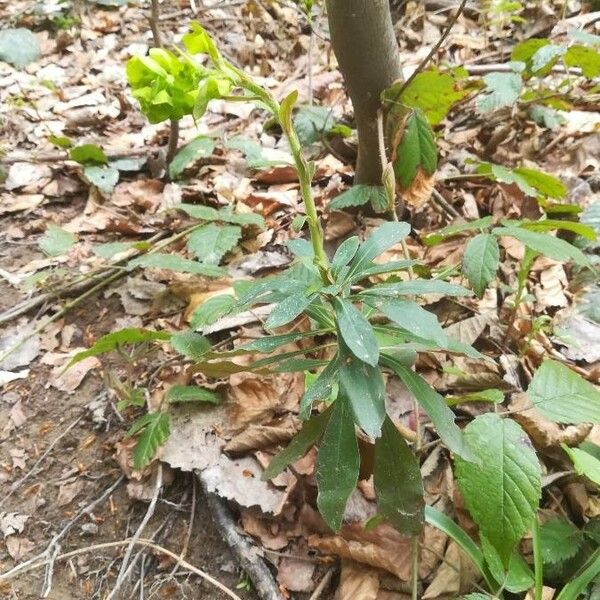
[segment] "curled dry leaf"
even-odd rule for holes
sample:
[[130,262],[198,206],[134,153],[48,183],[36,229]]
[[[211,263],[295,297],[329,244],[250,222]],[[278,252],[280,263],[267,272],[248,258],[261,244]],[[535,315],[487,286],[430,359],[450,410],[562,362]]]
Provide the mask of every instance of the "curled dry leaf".
[[342,564],[340,582],[336,593],[335,600],[376,600],[380,586],[378,573],[374,569],[368,568],[363,565],[350,560],[342,560]]
[[241,524],[245,532],[249,535],[258,539],[263,547],[271,550],[278,551],[286,547],[289,543],[289,537],[286,531],[281,527],[279,523],[275,523],[270,517],[254,509],[241,509]]
[[592,424],[582,424],[566,426],[562,426],[542,416],[533,406],[526,393],[517,393],[512,395],[509,409],[514,412],[513,417],[523,428],[537,447],[546,448],[566,444],[570,446],[576,446],[586,439],[592,429]]
[[430,197],[435,184],[435,176],[424,173],[420,168],[416,174],[414,179],[408,189],[401,190],[401,195],[406,204],[412,207],[418,208],[427,202]]
[[232,455],[242,454],[252,450],[257,450],[274,446],[288,441],[299,431],[301,424],[299,420],[292,415],[287,415],[277,424],[269,425],[253,424],[246,428],[236,435],[225,445],[224,450]]
[[50,384],[57,389],[69,393],[74,393],[75,391],[83,381],[88,373],[94,369],[98,369],[102,366],[100,360],[96,357],[90,356],[69,368],[65,370],[64,364],[53,369],[50,379]]

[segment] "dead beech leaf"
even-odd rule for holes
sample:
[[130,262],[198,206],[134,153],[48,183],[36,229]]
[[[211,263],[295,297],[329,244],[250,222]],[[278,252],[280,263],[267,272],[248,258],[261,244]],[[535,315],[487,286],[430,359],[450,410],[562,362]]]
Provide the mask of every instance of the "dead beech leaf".
[[448,546],[444,558],[444,562],[442,562],[433,580],[426,590],[422,597],[425,600],[436,598],[443,595],[455,595],[459,594],[461,585],[461,561],[458,546],[452,541]]
[[76,496],[80,494],[83,489],[83,482],[79,480],[74,481],[74,482],[61,485],[59,489],[57,500],[57,506],[61,507],[69,504],[73,501]]
[[376,600],[380,586],[378,573],[373,569],[368,568],[353,561],[349,560],[342,560],[342,564],[340,582],[335,596],[335,600]]
[[586,439],[592,429],[592,424],[585,424],[571,425],[564,427],[547,419],[538,411],[533,406],[525,393],[517,393],[512,395],[509,407],[513,413],[512,417],[521,425],[537,447],[546,448],[559,445],[563,443],[572,446],[576,446]]
[[153,212],[162,204],[162,195],[164,183],[155,179],[150,179],[146,180],[140,179],[132,181],[119,183],[114,189],[110,200],[112,204],[121,207],[136,207],[148,211]]
[[435,182],[435,177],[432,175],[428,175],[419,168],[409,188],[407,189],[400,190],[400,193],[405,202],[412,207],[418,208],[427,202],[431,195]]
[[309,560],[303,560],[285,557],[280,562],[278,566],[277,580],[280,585],[287,590],[293,592],[311,592],[315,586],[313,579],[313,575],[315,568],[315,564]]
[[69,368],[65,370],[63,365],[56,367],[52,372],[50,379],[50,384],[57,389],[69,393],[74,393],[86,376],[91,370],[101,368],[101,361],[96,357],[90,356]]
[[245,453],[252,450],[257,450],[270,447],[282,443],[289,441],[298,431],[300,427],[300,423],[298,419],[291,415],[287,415],[281,422],[275,425],[270,425],[252,424],[236,435],[225,445],[224,450],[229,453],[235,455]]
[[241,524],[245,532],[249,535],[260,540],[262,546],[268,549],[278,551],[288,546],[290,540],[286,532],[268,516],[253,509],[241,509]]
[[6,541],[7,550],[9,554],[15,562],[18,562],[32,551],[35,546],[36,545],[27,538],[18,536],[10,536]]
[[332,241],[340,238],[355,230],[355,222],[353,216],[349,213],[338,211],[331,211],[325,226],[324,236],[326,241]]
[[476,315],[452,324],[445,328],[445,331],[448,335],[462,343],[472,345],[480,336],[491,319],[491,315],[486,313]]
[[29,515],[21,514],[14,512],[9,513],[3,512],[0,515],[0,531],[4,538],[23,532],[26,523],[29,518]]
[[538,307],[541,310],[551,307],[564,307],[568,306],[568,300],[563,290],[568,286],[568,281],[565,273],[562,264],[554,264],[547,267],[540,272],[540,284],[534,289]]

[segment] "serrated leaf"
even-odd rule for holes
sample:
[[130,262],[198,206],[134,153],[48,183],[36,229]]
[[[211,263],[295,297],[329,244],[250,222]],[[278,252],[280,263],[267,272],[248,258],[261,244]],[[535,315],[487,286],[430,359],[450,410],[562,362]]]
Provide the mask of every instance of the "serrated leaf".
[[526,434],[516,422],[510,419],[504,419],[493,413],[477,416],[465,429],[465,437],[470,447],[480,460],[480,464],[469,463],[458,457],[455,462],[457,479],[466,505],[472,517],[488,540],[498,553],[502,562],[506,566],[517,543],[529,528],[535,517],[541,492],[541,468],[535,452]]
[[499,227],[492,230],[493,234],[499,236],[508,236],[516,238],[532,250],[538,253],[558,261],[567,262],[571,260],[581,266],[589,266],[589,259],[577,248],[571,244],[561,239],[545,233],[531,231],[518,227]]
[[273,329],[286,324],[292,321],[302,314],[306,308],[310,305],[313,300],[313,296],[306,296],[302,294],[292,294],[276,305],[265,322],[266,329]]
[[382,363],[393,371],[403,382],[416,399],[419,404],[425,411],[434,425],[438,434],[446,446],[453,452],[467,461],[476,459],[474,453],[466,444],[463,433],[454,422],[455,415],[445,402],[442,396],[435,391],[423,378],[389,355],[385,354],[382,358]]
[[406,121],[402,137],[392,156],[392,160],[394,171],[399,187],[403,190],[409,189],[415,178],[419,169],[428,175],[433,175],[437,168],[437,150],[433,132],[427,120],[421,111],[416,109],[411,112]]
[[196,261],[185,259],[177,255],[161,253],[154,253],[141,256],[132,260],[128,264],[128,268],[147,267],[165,269],[183,273],[189,273],[211,277],[221,277],[226,275],[226,271],[218,266],[209,264],[204,264]]
[[332,414],[332,406],[324,411],[308,420],[297,435],[293,438],[285,449],[271,459],[268,466],[264,471],[262,477],[263,480],[270,480],[282,473],[286,467],[304,456],[310,447],[318,441],[326,427]]
[[235,213],[228,209],[217,210],[212,207],[182,203],[172,207],[183,211],[193,218],[206,221],[221,221],[234,224],[242,225],[253,225],[264,228],[264,219],[259,215],[255,213]]
[[70,149],[69,154],[71,159],[83,165],[104,165],[108,163],[108,158],[100,146],[93,144],[83,144]]
[[418,73],[402,93],[401,100],[404,105],[421,110],[431,125],[437,125],[446,117],[452,107],[459,102],[469,94],[469,90],[463,90],[457,87],[457,77],[451,72],[442,72],[435,67],[428,70]]
[[556,598],[556,600],[577,600],[585,591],[588,586],[600,573],[600,547],[592,553],[592,554],[586,562],[578,571],[576,575],[566,584]]
[[492,180],[510,184],[516,184],[523,193],[536,198],[546,196],[557,199],[565,197],[567,190],[564,184],[557,178],[549,174],[539,170],[520,167],[512,169],[500,165],[484,162],[477,167],[477,172],[487,176]]
[[345,343],[354,355],[362,361],[372,366],[376,366],[379,358],[379,351],[377,341],[374,335],[372,327],[368,321],[363,315],[349,300],[337,298],[334,298],[334,305],[340,334]]
[[298,135],[301,145],[305,147],[318,142],[322,136],[326,134],[333,124],[334,121],[331,109],[325,106],[309,105],[300,105],[293,119],[294,127]]
[[338,383],[339,377],[339,364],[336,357],[330,361],[314,380],[306,389],[301,399],[299,415],[304,420],[308,419],[314,403],[320,401],[325,401],[330,399]]
[[468,242],[465,248],[463,259],[463,272],[479,298],[481,298],[490,281],[494,278],[498,268],[500,255],[497,240],[492,234],[482,234],[477,235]]
[[592,79],[600,75],[600,54],[596,49],[578,45],[574,45],[569,47],[564,56],[564,62],[567,67],[577,67],[581,68],[583,74],[587,79]]
[[388,249],[404,239],[410,232],[410,224],[403,222],[386,222],[372,232],[368,238],[361,244],[350,264],[350,269],[346,279],[350,279],[357,275],[370,266],[372,261]]
[[222,402],[222,398],[216,392],[199,386],[189,385],[174,385],[167,391],[167,399],[170,403],[189,402],[205,402],[216,405]]
[[441,294],[447,296],[468,296],[473,295],[471,291],[459,285],[440,280],[415,279],[415,280],[397,282],[395,283],[386,283],[375,286],[360,293],[360,295],[374,296],[395,297],[407,295]]
[[30,63],[37,60],[41,53],[41,47],[37,36],[32,32],[25,28],[9,28],[0,30],[0,60],[7,62],[20,69],[24,68]]
[[575,525],[563,518],[559,517],[555,517],[547,521],[540,526],[540,536],[542,557],[544,563],[558,564],[574,557],[578,552],[584,540],[582,533]]
[[423,240],[426,246],[433,246],[439,243],[445,239],[452,236],[463,232],[487,228],[492,222],[493,218],[489,216],[476,220],[467,222],[453,223],[434,232],[426,236]]
[[203,263],[217,265],[226,253],[233,249],[237,244],[241,236],[241,230],[240,226],[228,225],[221,226],[211,223],[189,234],[187,245],[188,249]]
[[58,256],[67,252],[77,241],[77,237],[73,234],[51,223],[39,241],[39,246],[42,251],[49,256]]
[[368,435],[373,438],[379,437],[386,413],[385,408],[385,385],[379,368],[368,364],[356,358],[346,350],[341,356],[339,370],[339,380],[341,390],[350,403],[356,424]]
[[199,360],[212,348],[209,340],[203,336],[193,331],[183,331],[172,334],[170,342],[173,348],[182,355],[195,360]]
[[317,504],[320,514],[332,530],[336,531],[340,529],[346,504],[358,481],[360,459],[352,414],[348,401],[341,394],[333,405],[332,414],[320,444],[316,465],[316,476],[318,489]]
[[130,437],[141,430],[142,432],[138,439],[134,450],[133,457],[134,468],[141,471],[154,457],[159,447],[166,442],[170,434],[169,421],[169,417],[167,413],[158,412],[156,413],[148,413],[136,421],[128,432],[126,437]]
[[600,393],[595,387],[569,368],[561,363],[553,360],[545,360],[535,373],[527,391],[530,400],[537,410],[545,417],[559,423],[600,423]]
[[484,114],[506,106],[512,106],[517,102],[522,88],[522,77],[517,73],[501,73],[495,72],[484,76],[483,80],[486,85],[484,92],[477,99],[476,104],[479,112]]
[[130,344],[141,343],[151,341],[165,341],[171,339],[171,334],[163,331],[154,331],[136,328],[126,328],[111,333],[101,337],[87,350],[77,353],[69,363],[69,367],[91,356],[96,356],[105,353],[113,351],[125,344]]
[[424,512],[423,485],[418,460],[406,443],[391,420],[387,416],[383,424],[381,437],[375,441],[373,475],[379,513],[387,518],[397,530],[406,535],[415,535],[421,532]]
[[562,448],[569,456],[578,474],[586,477],[600,487],[600,460],[591,454],[579,448],[570,448],[564,444],[561,444]]
[[84,177],[89,183],[93,185],[105,194],[111,194],[119,179],[119,171],[113,167],[107,166],[92,166],[85,166],[83,172]]
[[210,298],[194,311],[190,320],[190,327],[195,330],[201,329],[214,323],[219,319],[229,313],[235,303],[235,298],[229,294],[220,294]]
[[385,191],[383,187],[363,184],[357,184],[339,195],[329,202],[328,207],[329,210],[341,210],[345,208],[356,206],[362,206],[370,203],[376,212],[384,212],[388,208],[387,203],[387,199]]
[[213,153],[215,145],[214,140],[206,136],[199,136],[180,149],[174,157],[169,166],[169,176],[171,180],[176,180],[179,176],[191,162],[201,158],[205,158],[209,156]]

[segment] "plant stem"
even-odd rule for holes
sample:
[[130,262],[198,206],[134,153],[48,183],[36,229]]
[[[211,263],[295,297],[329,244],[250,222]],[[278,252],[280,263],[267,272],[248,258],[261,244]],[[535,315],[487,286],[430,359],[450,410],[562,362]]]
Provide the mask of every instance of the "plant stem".
[[535,580],[534,595],[534,600],[542,600],[543,594],[543,562],[541,550],[541,541],[538,521],[536,515],[533,520],[532,527],[533,555],[534,553],[534,576]]

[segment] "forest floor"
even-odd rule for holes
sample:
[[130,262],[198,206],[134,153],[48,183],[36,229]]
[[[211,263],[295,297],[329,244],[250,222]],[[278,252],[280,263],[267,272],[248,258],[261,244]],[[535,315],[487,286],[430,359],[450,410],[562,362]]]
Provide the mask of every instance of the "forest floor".
[[[116,409],[127,385],[142,389],[148,406],[155,404],[169,382],[179,382],[178,358],[165,347],[147,355],[90,357],[65,372],[67,362],[104,335],[129,326],[175,332],[186,327],[194,311],[209,298],[231,289],[232,282],[276,272],[292,261],[284,243],[293,235],[289,225],[300,209],[298,186],[288,167],[266,165],[287,151],[276,134],[263,130],[264,115],[251,105],[216,100],[198,125],[188,116],[181,122],[180,147],[202,134],[214,135],[218,149],[208,157],[187,161],[176,181],[164,183],[167,124],[149,125],[127,87],[124,68],[129,57],[145,54],[152,44],[147,5],[135,2],[48,2],[0,0],[0,25],[33,29],[41,44],[41,57],[22,70],[0,61],[0,149],[6,178],[0,196],[0,317],[0,353],[25,336],[26,341],[0,363],[0,573],[42,554],[45,564],[0,582],[0,597],[27,600],[44,596],[55,600],[107,598],[116,583],[127,547],[94,547],[130,538],[149,514],[141,534],[219,581],[242,599],[259,599],[218,528],[196,473],[216,468],[213,491],[229,501],[236,522],[272,566],[282,597],[308,599],[324,576],[330,582],[317,597],[332,598],[339,581],[338,558],[342,558],[348,579],[377,581],[376,600],[410,599],[408,542],[401,536],[356,531],[329,537],[314,508],[314,451],[295,465],[294,476],[304,475],[309,485],[285,474],[272,487],[257,476],[270,451],[265,439],[277,428],[280,442],[292,436],[305,380],[296,373],[266,377],[235,374],[221,379],[212,387],[227,392],[226,412],[208,413],[190,427],[190,408],[173,408],[171,438],[156,460],[140,474],[130,465],[134,440],[125,436],[140,408]],[[440,199],[405,210],[419,236],[409,239],[410,254],[435,269],[451,268],[461,261],[465,238],[452,237],[428,249],[421,237],[458,219],[539,217],[539,205],[514,183],[463,177],[464,160],[475,159],[513,166],[521,162],[560,176],[568,189],[568,201],[584,209],[597,202],[600,185],[600,116],[597,99],[573,109],[559,129],[541,127],[521,108],[480,116],[463,101],[440,125]],[[500,346],[499,324],[507,317],[499,283],[480,298],[459,303],[433,298],[436,313],[462,342],[482,345],[501,358],[502,369],[464,359],[449,363],[432,353],[419,360],[418,370],[437,389],[450,394],[496,388],[506,394],[516,412],[521,380],[544,352],[576,362],[578,371],[593,383],[600,378],[600,327],[569,267],[541,257],[530,274],[530,302],[515,321],[516,332],[528,344],[516,353]],[[350,123],[351,108],[326,37],[326,20],[321,14],[311,43],[303,15],[294,4],[256,0],[204,3],[196,12],[187,1],[166,0],[160,4],[160,29],[164,45],[176,42],[195,18],[213,35],[226,56],[261,77],[277,98],[297,88],[303,105],[309,101],[309,76],[314,102],[330,108],[336,122]],[[260,214],[268,224],[263,231],[245,228],[240,246],[227,254],[228,278],[210,279],[159,270],[127,271],[91,296],[66,292],[66,284],[83,274],[106,273],[106,261],[93,251],[93,245],[169,238],[189,223],[170,209],[180,202],[220,207],[235,203],[239,212]],[[511,46],[525,38],[562,36],[560,2],[526,9],[526,23],[498,25],[485,40],[478,11],[467,11],[458,21],[435,62],[480,66],[507,62]],[[136,545],[128,563],[133,566],[118,597],[219,599],[231,597],[161,552]],[[336,138],[317,148],[317,200],[326,217],[326,239],[333,245],[353,231],[363,234],[377,221],[325,210],[327,202],[352,183],[353,139]],[[427,527],[420,570],[424,598],[454,597],[473,589],[474,574],[441,532]],[[452,11],[417,7],[400,18],[396,27],[405,74],[412,72],[443,33]],[[447,510],[456,502],[455,516],[468,531],[474,528],[456,493],[449,457],[428,429],[424,441],[433,447],[422,463],[428,503]],[[94,143],[119,164],[119,182],[105,194],[83,177],[81,167],[50,141],[51,136],[67,136],[73,144]],[[546,510],[556,512],[566,506],[582,520],[600,515],[600,497],[578,482],[553,491]],[[590,434],[590,428],[554,429],[534,416],[520,424],[545,449]],[[261,335],[262,314],[221,322],[211,333],[214,344]],[[414,429],[413,398],[398,380],[390,378],[387,397],[400,423]],[[51,222],[76,236],[78,242],[63,254],[49,255],[38,244]],[[514,285],[508,266],[523,259],[523,245],[504,239],[501,278]],[[577,3],[565,17],[593,32],[599,19],[582,19],[591,13]],[[369,515],[367,485],[347,509],[359,519]],[[214,458],[226,441],[235,459]],[[464,420],[482,408],[477,405],[460,413]],[[217,141],[239,137],[235,148]],[[589,439],[600,444],[597,425]],[[39,325],[52,315],[56,319],[40,330]],[[32,300],[31,309],[11,313]],[[82,551],[64,561],[62,553]],[[347,593],[339,599],[363,598]]]

